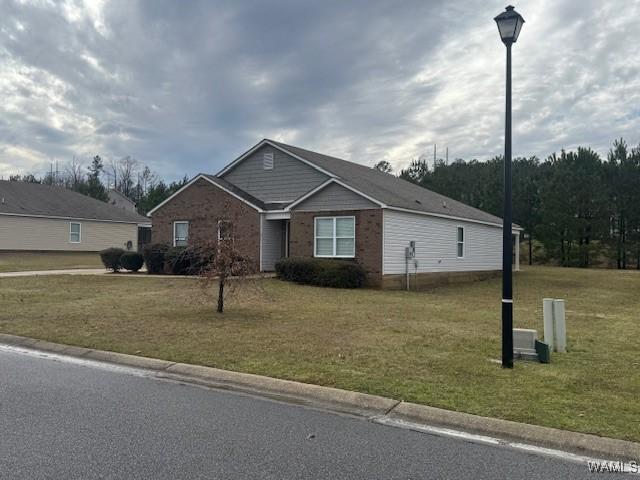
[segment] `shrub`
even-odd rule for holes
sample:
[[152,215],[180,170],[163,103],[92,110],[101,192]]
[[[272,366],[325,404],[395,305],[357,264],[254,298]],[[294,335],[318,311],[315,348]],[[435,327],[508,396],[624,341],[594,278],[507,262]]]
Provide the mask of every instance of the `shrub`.
[[188,259],[185,253],[187,251],[187,247],[169,247],[165,254],[164,261],[164,273],[178,275],[186,275],[189,265]]
[[207,243],[202,245],[196,245],[185,247],[173,247],[168,249],[165,255],[164,271],[169,274],[180,275],[198,275],[213,262],[215,249]]
[[149,274],[160,274],[164,272],[165,255],[169,247],[164,244],[152,244],[144,247],[143,252],[143,258]]
[[280,260],[276,264],[276,272],[278,277],[285,280],[303,284],[307,284],[337,288],[358,288],[364,286],[366,278],[366,274],[363,268],[355,262],[338,260],[324,259],[298,258],[289,258]]
[[125,251],[120,248],[111,247],[101,251],[100,256],[102,262],[106,269],[116,272],[120,269],[121,265],[121,257]]
[[139,252],[127,251],[122,254],[120,259],[120,263],[123,268],[129,271],[137,272],[143,266],[144,260],[143,256]]

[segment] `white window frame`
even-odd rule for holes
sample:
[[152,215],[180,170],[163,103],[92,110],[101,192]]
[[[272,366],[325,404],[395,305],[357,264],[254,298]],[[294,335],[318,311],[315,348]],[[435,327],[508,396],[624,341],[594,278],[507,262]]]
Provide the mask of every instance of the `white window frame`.
[[233,240],[234,237],[233,232],[233,224],[230,220],[220,219],[217,223],[217,237],[218,241],[224,240],[223,239],[221,235],[221,228],[220,228],[222,223],[227,223],[229,226],[231,230],[228,240]]
[[187,226],[187,234],[186,239],[183,240],[188,244],[190,226],[189,225],[189,221],[181,220],[178,221],[174,221],[173,224],[173,246],[176,247],[176,241],[178,240],[176,237],[176,226],[179,224],[186,224]]
[[[314,257],[323,258],[355,258],[356,246],[356,225],[355,216],[320,216],[318,217],[314,217],[314,237],[313,241],[314,245]],[[353,237],[338,237],[341,238],[353,238],[353,255],[337,255],[337,240],[336,229],[337,219],[353,219],[354,232]],[[333,222],[333,228],[332,237],[319,237],[322,238],[332,238],[333,242],[332,255],[319,255],[317,251],[317,224],[318,220],[326,220],[330,218]]]
[[[69,222],[69,243],[80,244],[82,241],[82,223],[80,222]],[[79,226],[78,233],[78,241],[76,241],[72,240],[72,235],[76,232],[72,232],[72,225],[77,225]]]
[[[466,230],[465,226],[459,225],[456,228],[456,257],[460,259],[464,259],[465,258],[466,248]],[[460,229],[462,230],[462,241],[459,240],[459,238],[458,234]],[[462,248],[462,254],[461,257],[458,253],[458,249],[461,244]]]

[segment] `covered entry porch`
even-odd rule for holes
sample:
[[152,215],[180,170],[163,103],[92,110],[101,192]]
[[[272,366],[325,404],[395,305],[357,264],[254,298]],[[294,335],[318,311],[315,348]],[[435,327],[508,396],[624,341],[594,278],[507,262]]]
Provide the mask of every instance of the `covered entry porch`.
[[290,214],[288,213],[269,213],[261,215],[260,271],[265,272],[270,272],[275,271],[275,264],[279,259],[289,257],[290,232]]

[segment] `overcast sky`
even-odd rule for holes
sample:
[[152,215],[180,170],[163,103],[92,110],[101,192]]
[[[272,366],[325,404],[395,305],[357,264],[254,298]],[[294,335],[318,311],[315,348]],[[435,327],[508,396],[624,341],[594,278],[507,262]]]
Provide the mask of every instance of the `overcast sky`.
[[[341,1],[132,1],[29,1],[0,0],[0,175],[45,172],[53,159],[63,163],[75,155],[86,162],[96,153],[107,159],[130,155],[168,179],[216,171],[265,136],[368,165],[386,158],[397,170],[421,154],[432,155],[434,142],[443,156],[447,146],[450,158],[486,160],[502,152],[504,112],[504,52],[493,18],[504,9],[505,1]],[[544,157],[555,151],[585,144],[605,155],[613,139],[623,135],[631,145],[640,143],[640,0],[522,0],[514,6],[527,20],[514,50],[514,154]]]

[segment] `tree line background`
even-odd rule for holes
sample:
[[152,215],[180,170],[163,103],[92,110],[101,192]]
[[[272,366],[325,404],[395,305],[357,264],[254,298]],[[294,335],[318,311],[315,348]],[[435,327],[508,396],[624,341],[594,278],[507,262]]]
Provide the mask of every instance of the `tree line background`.
[[[523,228],[522,258],[529,263],[554,263],[559,265],[584,267],[599,266],[640,269],[640,146],[631,149],[622,138],[614,142],[605,160],[589,148],[579,147],[574,151],[562,151],[559,155],[553,154],[543,161],[535,157],[513,159],[513,220]],[[412,161],[408,167],[399,172],[400,177],[429,189],[501,217],[503,209],[503,157],[499,156],[485,162],[456,160],[448,164],[441,159],[434,161],[421,158]],[[373,167],[393,175],[390,164],[383,161]]]
[[61,170],[52,170],[41,176],[37,176],[33,174],[21,175],[11,175],[8,180],[15,181],[21,181],[60,186],[106,202],[108,198],[108,189],[115,189],[134,202],[139,213],[144,215],[187,183],[189,179],[185,176],[181,180],[168,183],[163,180],[147,166],[141,164],[135,159],[129,156],[104,162],[100,156],[96,155],[87,166],[75,157],[70,161],[62,165]]
[[[640,269],[640,146],[631,149],[622,138],[614,142],[605,160],[589,148],[579,147],[574,151],[562,151],[542,161],[536,157],[513,159],[513,220],[524,229],[522,259],[530,263],[553,263],[565,266],[601,266]],[[11,175],[9,180],[35,182],[64,187],[106,202],[109,188],[114,188],[135,202],[140,214],[145,214],[188,182],[187,176],[179,181],[167,183],[148,168],[129,156],[106,163],[96,155],[87,166],[75,158],[63,166],[61,171],[51,171],[40,177],[33,175]],[[457,159],[450,163],[440,159],[433,161],[422,157],[412,161],[408,167],[397,173],[399,177],[498,216],[502,217],[503,183],[503,158],[499,156],[485,162]],[[373,167],[389,174],[394,174],[391,165],[384,160]]]

